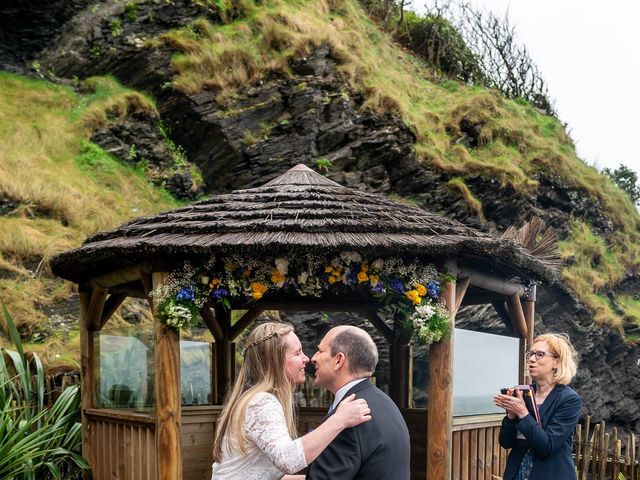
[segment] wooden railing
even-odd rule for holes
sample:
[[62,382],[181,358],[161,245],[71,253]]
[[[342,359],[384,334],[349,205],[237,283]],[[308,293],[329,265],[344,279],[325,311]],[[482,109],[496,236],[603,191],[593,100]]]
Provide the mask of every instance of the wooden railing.
[[573,445],[574,457],[578,474],[578,480],[604,480],[609,479],[618,480],[621,473],[626,480],[640,480],[640,447],[637,443],[635,435],[631,433],[624,438],[619,438],[616,427],[611,429],[611,433],[606,432],[605,421],[595,424],[591,433],[590,417],[586,416],[584,426],[579,424],[576,428]]
[[92,456],[89,460],[92,468],[92,480],[156,480],[156,457],[155,420],[152,416],[123,411],[103,410],[96,410],[92,409],[85,412],[88,423],[87,427],[90,432],[90,443],[89,450]]
[[499,430],[503,415],[489,415],[458,417],[454,418],[453,425],[452,466],[452,480],[487,480],[500,477],[503,473],[508,452],[499,446],[498,441]]

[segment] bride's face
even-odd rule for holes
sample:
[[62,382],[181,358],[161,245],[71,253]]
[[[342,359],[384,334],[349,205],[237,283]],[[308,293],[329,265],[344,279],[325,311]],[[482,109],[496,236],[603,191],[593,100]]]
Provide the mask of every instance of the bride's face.
[[302,384],[305,380],[305,368],[309,360],[302,350],[302,346],[298,338],[293,331],[284,336],[284,340],[287,347],[285,365],[285,370],[288,377],[294,384]]

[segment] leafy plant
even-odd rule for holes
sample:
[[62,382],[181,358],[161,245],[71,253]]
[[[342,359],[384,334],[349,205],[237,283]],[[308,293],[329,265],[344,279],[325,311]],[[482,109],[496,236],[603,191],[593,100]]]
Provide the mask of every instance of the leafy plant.
[[613,170],[606,168],[601,172],[608,176],[622,191],[626,192],[635,204],[640,204],[640,185],[638,182],[638,177],[636,173],[628,167],[622,164],[617,169]]
[[328,173],[329,169],[332,168],[333,165],[331,160],[325,157],[321,157],[316,159],[315,158],[314,163],[316,168],[319,173]]
[[80,401],[80,392],[77,386],[66,389],[51,407],[45,405],[44,368],[38,356],[26,354],[14,322],[5,305],[2,305],[6,326],[17,350],[1,349],[0,364],[0,454],[0,478],[9,480],[66,479],[79,478],[81,471],[89,468],[88,463],[79,453],[81,442],[81,425],[78,421]]
[[122,22],[118,19],[113,19],[110,23],[110,27],[111,33],[113,37],[118,37],[122,35],[123,31]]

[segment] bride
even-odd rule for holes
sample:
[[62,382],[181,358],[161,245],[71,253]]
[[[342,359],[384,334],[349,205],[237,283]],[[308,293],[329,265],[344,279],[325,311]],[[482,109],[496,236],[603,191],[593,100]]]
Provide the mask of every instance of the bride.
[[268,322],[256,326],[248,337],[243,351],[244,361],[237,380],[223,408],[217,424],[213,455],[214,461],[211,480],[304,480],[304,476],[284,475],[299,472],[316,458],[343,429],[354,426],[371,419],[367,402],[362,399],[355,399],[353,395],[342,401],[336,411],[314,430],[297,439],[296,424],[293,402],[294,386],[305,382],[305,367],[309,360],[302,350],[302,346],[291,325],[286,323]]

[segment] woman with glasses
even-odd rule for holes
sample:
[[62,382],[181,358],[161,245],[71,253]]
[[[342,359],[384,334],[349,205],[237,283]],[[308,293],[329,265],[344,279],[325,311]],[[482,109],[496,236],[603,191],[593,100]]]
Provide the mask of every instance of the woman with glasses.
[[521,390],[515,389],[508,391],[506,395],[498,393],[493,400],[497,406],[505,409],[507,414],[503,420],[499,436],[499,443],[503,448],[511,449],[503,477],[504,480],[576,480],[576,472],[572,454],[572,434],[577,424],[581,409],[581,400],[577,393],[568,386],[575,375],[577,368],[576,359],[577,355],[567,335],[553,334],[545,334],[537,337],[526,354],[528,371],[534,383],[535,399],[539,409],[541,424],[529,413]]

